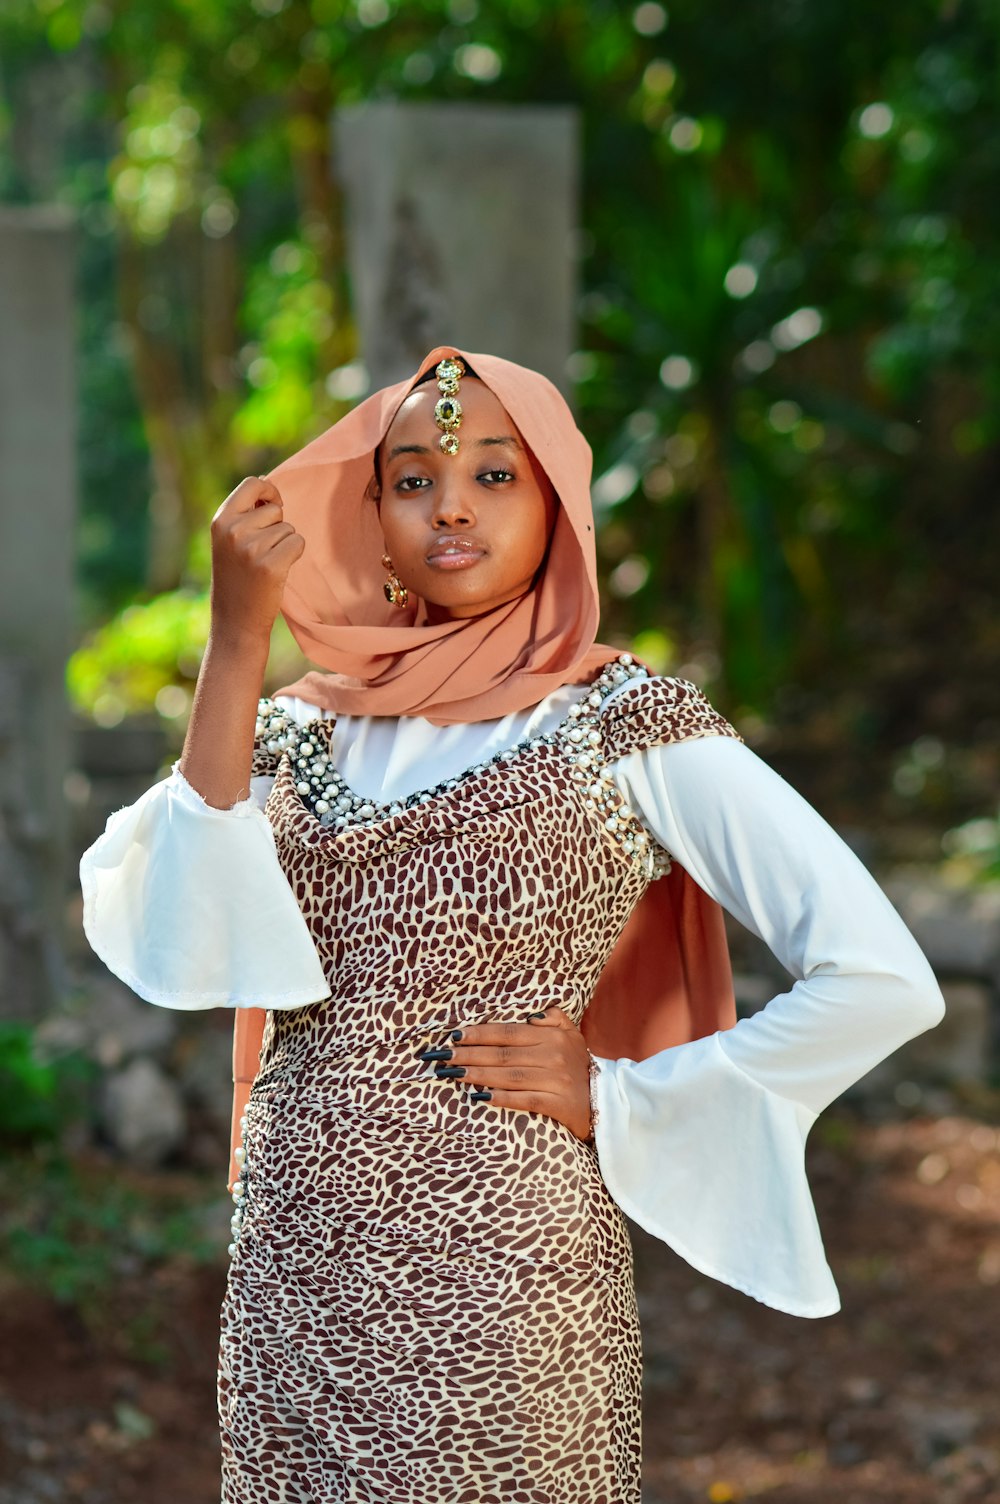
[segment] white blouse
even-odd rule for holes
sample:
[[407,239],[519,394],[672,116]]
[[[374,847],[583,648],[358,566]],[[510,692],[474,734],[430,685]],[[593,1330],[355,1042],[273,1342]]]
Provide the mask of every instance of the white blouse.
[[[839,1310],[839,1296],[826,1260],[803,1164],[805,1138],[819,1111],[903,1042],[940,1021],[944,1002],[931,969],[909,932],[865,867],[813,808],[744,744],[730,737],[708,736],[632,753],[608,765],[622,795],[658,841],[705,891],[766,943],[796,981],[758,1013],[731,1028],[638,1061],[598,1060],[596,1147],[604,1181],[621,1209],[701,1271],[791,1315],[822,1316]],[[295,1008],[331,995],[307,927],[279,863],[263,805],[272,779],[254,778],[250,797],[225,811],[207,805],[177,769],[115,816],[81,861],[85,932],[100,958],[142,998],[172,1008],[244,1007]],[[495,721],[442,727],[423,720],[340,716],[332,736],[333,763],[353,792],[386,802],[438,784],[525,738],[557,729],[580,690],[567,685],[534,707]],[[321,713],[303,701],[280,701],[303,724]]]

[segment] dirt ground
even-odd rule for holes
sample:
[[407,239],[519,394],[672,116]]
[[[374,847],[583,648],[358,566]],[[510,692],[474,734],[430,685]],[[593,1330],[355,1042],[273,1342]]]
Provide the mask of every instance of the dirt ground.
[[[659,1242],[633,1230],[645,1349],[644,1504],[721,1504],[748,1499],[798,1504],[983,1504],[1000,1500],[1000,1142],[993,1113],[956,1111],[937,1117],[867,1124],[842,1111],[825,1115],[810,1142],[810,1173],[829,1254],[845,1307],[839,1316],[811,1322],[783,1316],[692,1272]],[[213,1383],[223,1261],[200,1265],[180,1255],[134,1277],[123,1276],[108,1311],[86,1319],[0,1274],[0,1504],[213,1504],[219,1497]],[[220,1243],[229,1216],[219,1201]]]

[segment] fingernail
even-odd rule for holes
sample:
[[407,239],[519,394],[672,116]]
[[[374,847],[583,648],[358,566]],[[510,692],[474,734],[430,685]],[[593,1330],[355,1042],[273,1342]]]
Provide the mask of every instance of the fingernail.
[[545,1012],[535,1012],[528,1015],[528,1020],[535,1019],[545,1019],[546,1015]]
[[439,1061],[451,1059],[454,1052],[449,1048],[445,1047],[429,1049],[419,1053],[418,1058],[424,1061]]
[[463,1032],[459,1029],[451,1031],[450,1038],[454,1041],[460,1041],[463,1037]]
[[469,1093],[469,1100],[476,1101],[487,1101],[492,1100],[492,1093],[488,1090],[477,1090]]
[[435,1070],[436,1076],[440,1079],[460,1077],[466,1075],[466,1068],[463,1066],[437,1066]]

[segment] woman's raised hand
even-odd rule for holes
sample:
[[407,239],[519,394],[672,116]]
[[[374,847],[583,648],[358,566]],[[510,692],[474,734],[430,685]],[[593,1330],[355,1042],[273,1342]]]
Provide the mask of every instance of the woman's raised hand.
[[211,600],[213,634],[267,641],[279,610],[287,574],[304,550],[304,540],[284,518],[281,495],[272,481],[249,476],[236,487],[217,510],[211,525],[212,573]]
[[256,714],[268,657],[271,629],[279,609],[288,571],[304,550],[304,540],[284,518],[281,495],[272,481],[253,476],[242,481],[220,506],[211,524],[212,577],[210,634],[201,667],[180,765],[184,777],[209,805],[227,810],[249,792]]
[[462,1076],[477,1088],[486,1088],[494,1105],[546,1114],[565,1124],[580,1140],[587,1140],[591,1131],[590,1090],[590,1057],[581,1031],[560,1008],[553,1006],[524,1023],[504,1022],[463,1025],[443,1047],[422,1052],[420,1058],[435,1062],[435,1072],[444,1080]]

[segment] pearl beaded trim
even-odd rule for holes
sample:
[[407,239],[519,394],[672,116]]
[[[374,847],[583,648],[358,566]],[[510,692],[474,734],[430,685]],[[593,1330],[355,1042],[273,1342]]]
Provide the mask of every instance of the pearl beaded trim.
[[234,1157],[239,1168],[239,1177],[232,1185],[231,1190],[235,1208],[230,1222],[232,1238],[227,1251],[231,1258],[236,1252],[245,1209],[248,1178],[245,1143],[246,1139],[247,1118],[244,1114],[240,1120],[242,1143],[234,1149]]
[[269,697],[260,700],[256,725],[257,761],[254,772],[270,771],[275,761],[289,757],[298,795],[323,825],[335,831],[401,814],[460,787],[469,777],[483,774],[490,766],[507,767],[525,752],[550,746],[560,750],[567,760],[586,809],[598,819],[607,833],[652,881],[670,871],[671,857],[650,836],[627,804],[607,769],[599,723],[603,700],[625,682],[649,677],[645,668],[626,653],[607,665],[576,704],[570,706],[565,722],[547,734],[527,738],[429,789],[415,792],[403,799],[384,803],[354,794],[334,766],[324,743],[332,721],[313,720],[303,727]]
[[671,856],[652,839],[628,804],[608,771],[602,748],[603,739],[598,725],[604,698],[627,680],[648,678],[646,670],[625,653],[617,661],[604,669],[582,701],[570,707],[566,723],[552,735],[562,743],[571,767],[571,775],[580,788],[585,808],[601,819],[605,829],[629,856],[641,866],[651,881],[664,876],[671,868]]

